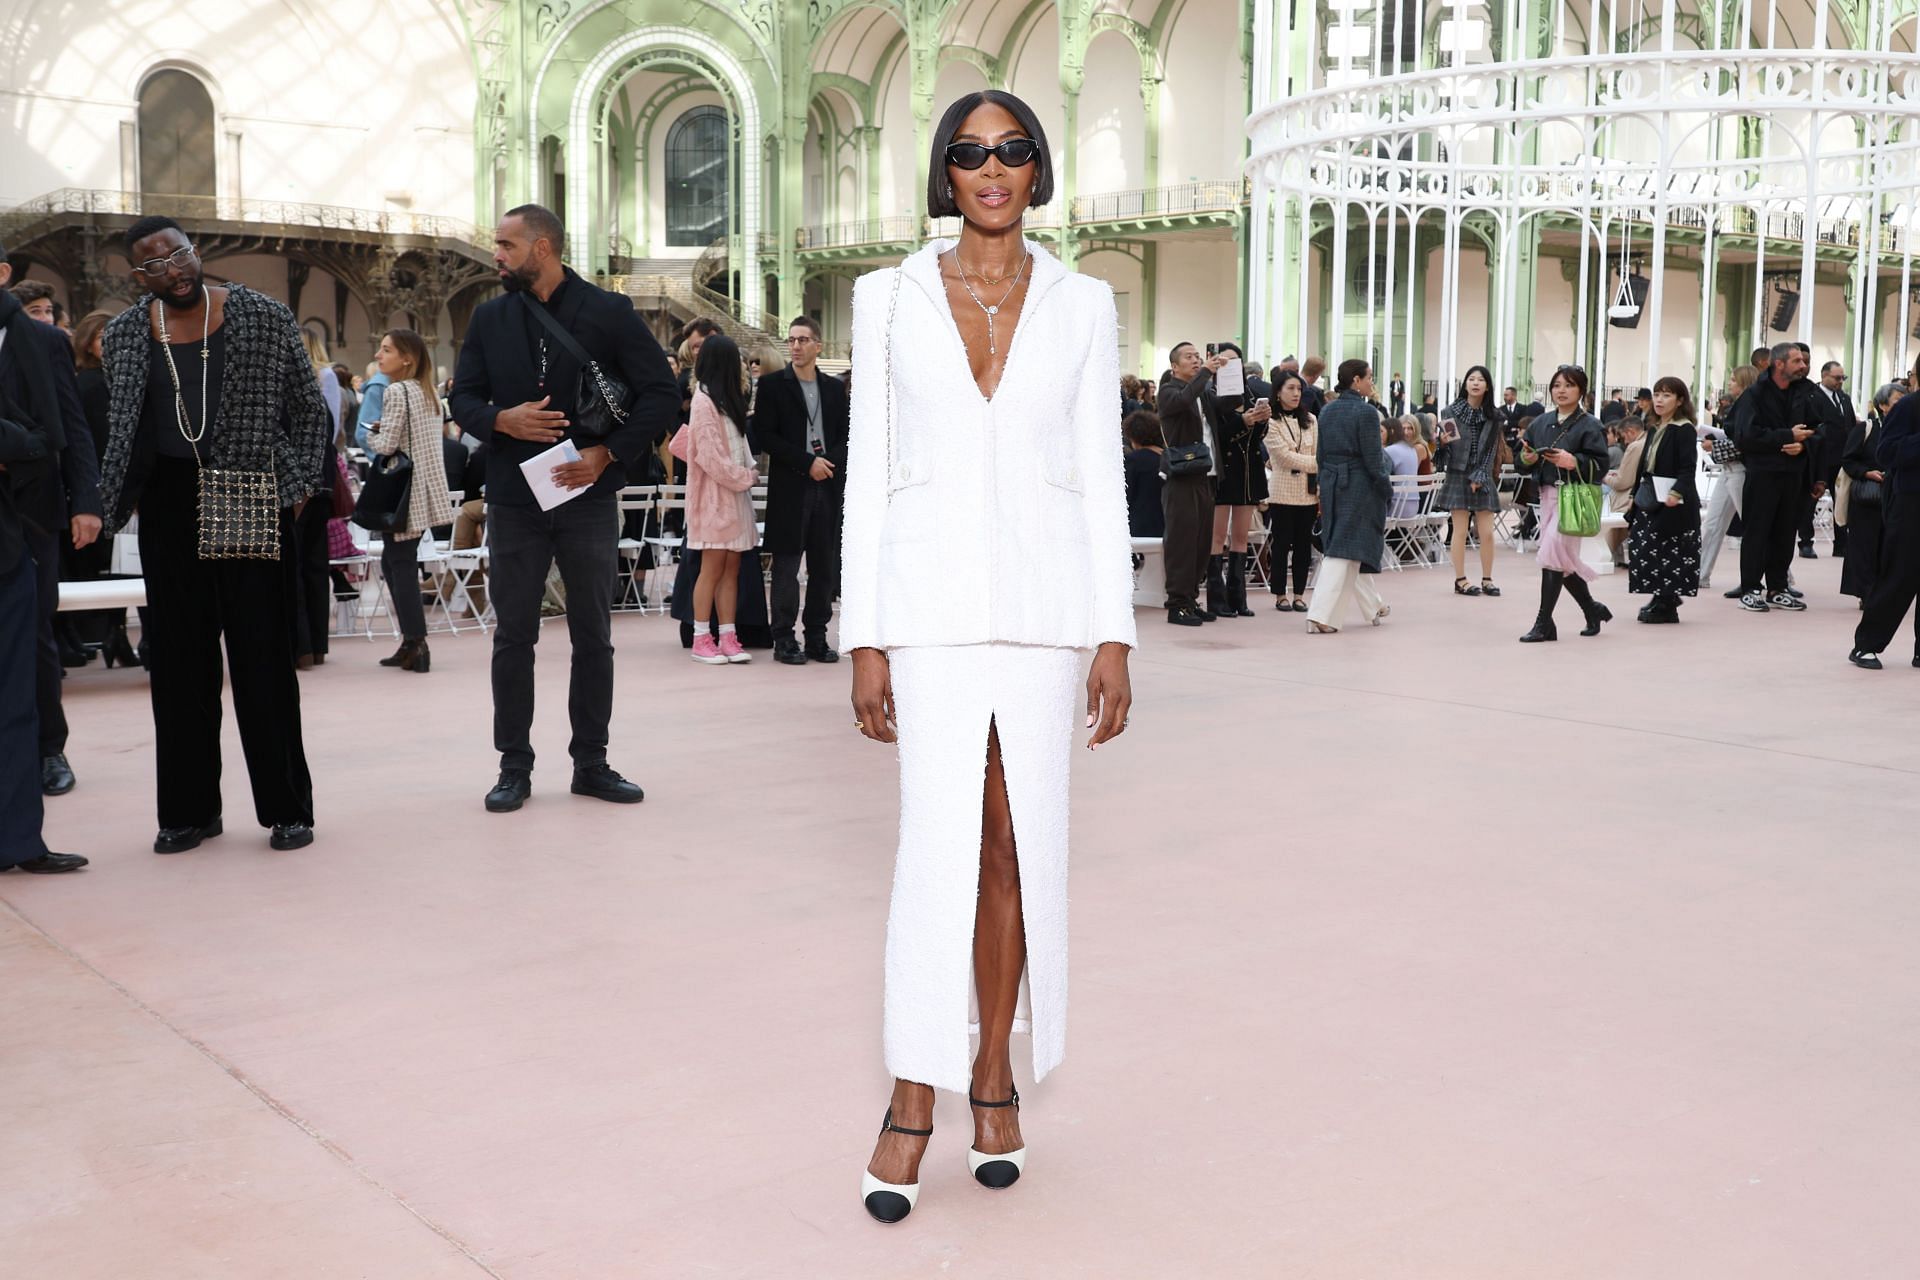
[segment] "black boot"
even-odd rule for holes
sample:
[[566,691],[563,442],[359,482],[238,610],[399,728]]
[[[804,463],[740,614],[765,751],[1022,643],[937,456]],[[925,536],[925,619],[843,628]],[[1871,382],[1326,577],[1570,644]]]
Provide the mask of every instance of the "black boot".
[[1564,574],[1553,570],[1541,570],[1541,600],[1538,614],[1532,630],[1519,638],[1521,643],[1533,643],[1557,641],[1557,632],[1553,619],[1553,613],[1562,589]]
[[379,666],[410,669],[414,652],[417,646],[417,642],[410,640],[403,640],[396,652],[388,658],[379,660]]
[[1573,597],[1582,610],[1586,623],[1580,635],[1590,637],[1599,635],[1603,622],[1611,621],[1613,616],[1608,607],[1594,600],[1585,580],[1576,575],[1564,575],[1566,592]]
[[1209,558],[1208,575],[1206,589],[1206,611],[1218,617],[1229,617],[1238,616],[1237,610],[1230,604],[1225,578],[1225,568],[1226,556],[1214,555]]
[[1256,613],[1248,607],[1247,590],[1247,563],[1250,556],[1245,552],[1228,554],[1227,581],[1228,602],[1231,609],[1240,617],[1253,617]]

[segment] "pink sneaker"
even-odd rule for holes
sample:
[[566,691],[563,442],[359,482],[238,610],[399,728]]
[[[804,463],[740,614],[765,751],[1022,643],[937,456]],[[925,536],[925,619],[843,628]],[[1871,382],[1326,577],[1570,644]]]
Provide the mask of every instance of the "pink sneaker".
[[723,665],[729,661],[722,653],[711,634],[703,633],[695,637],[691,655],[696,663]]
[[745,652],[735,633],[728,633],[721,636],[718,643],[718,651],[729,664],[744,664],[752,661],[751,655]]

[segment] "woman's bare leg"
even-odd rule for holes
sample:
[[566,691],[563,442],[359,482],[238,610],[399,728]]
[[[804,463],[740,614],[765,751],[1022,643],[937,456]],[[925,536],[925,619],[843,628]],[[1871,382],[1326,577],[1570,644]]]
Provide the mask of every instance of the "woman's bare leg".
[[[1011,1035],[1026,952],[1018,858],[997,728],[990,726],[982,831],[979,887],[974,942],[974,968],[980,1015],[979,1049],[972,1068],[972,1096],[988,1102],[1004,1101],[1012,1097]],[[1014,1108],[972,1108],[976,1149],[989,1155],[1018,1150],[1023,1144]]]
[[1214,511],[1211,549],[1210,554],[1215,555],[1223,554],[1227,547],[1231,507],[1224,504],[1216,504]]
[[[1456,509],[1451,512],[1451,536],[1449,549],[1456,579],[1464,577],[1468,523],[1468,511]],[[1483,537],[1482,554],[1483,562],[1487,561],[1488,556]]]
[[714,602],[718,623],[731,624],[736,621],[741,552],[724,552],[707,552],[706,555],[716,555],[720,557],[719,577],[714,586]]
[[1247,550],[1252,520],[1257,511],[1257,506],[1238,505],[1228,508],[1229,519],[1230,551],[1244,554]]
[[[1483,579],[1492,579],[1496,549],[1496,539],[1494,531],[1495,513],[1483,510],[1473,513],[1479,545],[1479,552]],[[1461,522],[1456,521],[1456,538],[1463,540],[1464,529]],[[1464,556],[1464,548],[1456,557],[1456,574],[1460,572],[1459,566]]]
[[707,633],[708,624],[713,620],[714,606],[725,553],[707,550],[702,552],[700,572],[695,584],[693,595],[693,620],[696,636]]
[[[917,1184],[919,1164],[930,1139],[888,1131],[881,1133],[867,1170],[881,1181],[897,1186]],[[892,1122],[904,1128],[929,1130],[933,1124],[934,1089],[930,1086],[903,1080],[895,1080],[891,1103]]]

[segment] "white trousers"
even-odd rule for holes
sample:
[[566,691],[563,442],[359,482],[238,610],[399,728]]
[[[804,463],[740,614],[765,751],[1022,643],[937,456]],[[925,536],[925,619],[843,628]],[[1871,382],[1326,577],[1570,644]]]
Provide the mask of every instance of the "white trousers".
[[1724,467],[1714,490],[1702,528],[1701,541],[1701,566],[1698,586],[1709,587],[1713,569],[1734,515],[1741,513],[1745,474],[1744,465],[1731,464]]
[[1361,573],[1358,561],[1328,557],[1322,559],[1308,618],[1324,626],[1338,627],[1346,600],[1351,599],[1358,605],[1363,621],[1370,622],[1378,614],[1384,603],[1375,582],[1378,576]]
[[893,1077],[958,1092],[971,1084],[971,1035],[979,1031],[972,954],[977,907],[989,728],[997,728],[1018,857],[1027,960],[1013,1030],[1031,1033],[1032,1073],[1037,1084],[1063,1057],[1067,998],[1067,894],[1069,778],[1077,715],[1084,702],[1083,655],[1077,650],[1003,644],[893,649],[888,654],[897,721],[901,803],[899,843],[887,930],[883,1042],[888,1070]]

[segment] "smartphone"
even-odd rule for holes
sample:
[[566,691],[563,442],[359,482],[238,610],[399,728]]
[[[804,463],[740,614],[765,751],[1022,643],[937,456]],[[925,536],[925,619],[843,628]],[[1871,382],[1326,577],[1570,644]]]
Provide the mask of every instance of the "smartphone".
[[1217,343],[1207,343],[1205,349],[1205,355],[1210,358],[1217,354]]

